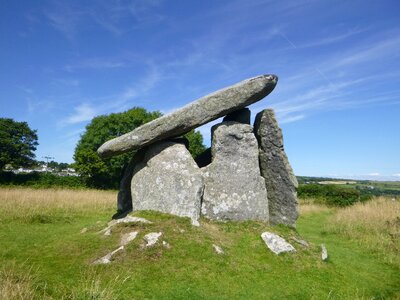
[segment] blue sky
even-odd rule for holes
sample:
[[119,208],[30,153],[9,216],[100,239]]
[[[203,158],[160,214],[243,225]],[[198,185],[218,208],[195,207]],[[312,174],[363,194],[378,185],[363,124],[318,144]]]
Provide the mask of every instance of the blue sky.
[[[243,0],[239,1],[175,1],[150,0],[128,1],[21,1],[3,1],[0,5],[0,116],[28,122],[31,128],[38,130],[40,144],[36,153],[38,160],[45,156],[53,156],[59,162],[72,162],[74,148],[86,125],[96,115],[123,111],[135,106],[167,113],[213,91],[259,74],[277,74],[280,78],[276,89],[265,99],[251,106],[252,117],[264,108],[274,108],[284,133],[285,147],[290,161],[297,175],[334,176],[351,178],[400,179],[400,1],[314,1],[310,0],[282,1]],[[200,129],[209,145],[209,123]]]

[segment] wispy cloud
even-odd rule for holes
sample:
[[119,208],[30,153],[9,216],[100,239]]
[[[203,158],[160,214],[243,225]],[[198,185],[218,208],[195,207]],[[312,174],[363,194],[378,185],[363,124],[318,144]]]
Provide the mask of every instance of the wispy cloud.
[[[283,116],[280,120],[280,124],[283,124],[295,122],[303,119],[307,116],[303,114],[299,114],[301,115],[286,116],[288,115]],[[278,117],[279,119],[279,115],[278,113]]]
[[120,59],[100,58],[93,58],[89,59],[83,60],[82,61],[74,63],[75,64],[67,64],[64,68],[66,71],[71,72],[81,69],[93,69],[97,70],[104,69],[112,69],[121,68],[127,66],[127,62],[124,61]]
[[132,2],[111,0],[107,1],[98,0],[87,5],[80,1],[76,2],[70,1],[64,2],[52,1],[48,8],[44,11],[44,15],[52,26],[66,36],[70,40],[74,40],[79,33],[92,29],[95,27],[102,29],[114,35],[120,35],[135,27],[146,26],[146,24],[163,21],[164,17],[159,13],[156,10],[163,1],[147,0],[149,1],[140,0]]
[[301,44],[296,46],[299,48],[308,48],[324,46],[330,45],[347,39],[361,33],[365,32],[368,29],[351,29],[353,30],[348,30],[347,32],[334,35],[322,38],[316,39],[316,40],[303,43],[299,43]]
[[62,120],[60,124],[61,126],[66,125],[75,124],[91,120],[97,113],[97,112],[96,108],[95,108],[89,104],[85,103],[81,104],[77,105],[79,106],[74,107],[74,113],[72,114],[64,120]]
[[376,38],[372,41],[366,41],[365,45],[360,46],[356,48],[353,48],[335,57],[322,67],[326,69],[334,69],[352,66],[352,65],[364,63],[370,63],[375,61],[385,59],[383,60],[393,59],[400,56],[400,39],[398,31],[397,33],[393,33],[395,37],[391,36],[386,38]]

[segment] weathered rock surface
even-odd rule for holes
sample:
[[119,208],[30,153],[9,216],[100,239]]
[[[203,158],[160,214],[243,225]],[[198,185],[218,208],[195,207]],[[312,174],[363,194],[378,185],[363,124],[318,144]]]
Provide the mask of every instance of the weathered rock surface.
[[112,257],[117,253],[123,250],[124,248],[124,246],[120,246],[120,247],[113,251],[109,253],[103,257],[93,262],[93,264],[108,264],[112,261]]
[[251,114],[250,109],[246,108],[244,108],[235,111],[227,115],[223,118],[223,122],[234,121],[239,123],[246,124],[250,125],[250,120]]
[[191,218],[195,224],[200,217],[201,199],[203,191],[203,182],[202,173],[196,164],[189,152],[183,144],[170,141],[165,141],[149,146],[144,156],[144,160],[135,166],[133,173],[131,184],[133,211],[144,210],[154,210],[179,216]]
[[162,234],[162,232],[157,232],[159,233],[153,232],[148,234],[147,233],[144,237],[145,242],[146,240],[146,245],[144,246],[149,247],[154,246],[158,241]]
[[110,221],[105,229],[101,230],[100,233],[102,233],[107,236],[107,235],[111,235],[111,228],[116,225],[122,223],[138,223],[151,224],[152,222],[147,220],[143,218],[127,215],[127,216],[123,218]]
[[278,79],[276,75],[263,75],[257,77],[251,78],[221,90],[215,92],[195,101],[176,111],[145,124],[135,129],[131,132],[106,142],[98,150],[98,154],[102,157],[109,157],[129,151],[138,149],[159,140],[163,140],[167,138],[182,135],[199,126],[226,115],[234,111],[245,107],[260,100],[269,94],[274,88]]
[[327,261],[328,259],[328,253],[325,245],[323,244],[319,245],[321,246],[321,258],[323,261]]
[[212,245],[214,249],[214,251],[218,254],[222,254],[226,253],[224,251],[220,246],[214,244]]
[[258,145],[251,126],[234,122],[226,122],[214,126],[212,130],[213,132],[212,145],[212,163],[206,167],[202,169],[204,174],[204,191],[202,207],[202,214],[209,219],[218,220],[257,220],[268,221],[268,202],[264,179],[260,175],[258,155]]
[[267,109],[257,114],[255,122],[254,129],[256,135],[259,143],[260,151],[259,157],[260,161],[261,174],[265,179],[265,183],[268,194],[270,223],[274,224],[285,224],[294,226],[298,216],[297,205],[298,205],[296,192],[297,180],[289,163],[283,147],[283,137],[272,109]]
[[295,242],[301,245],[306,248],[310,247],[309,246],[309,243],[307,241],[300,239],[299,239],[295,237],[290,238]]
[[281,237],[273,233],[267,232],[261,233],[261,237],[269,249],[273,252],[278,255],[281,253],[288,252],[296,252],[295,248]]
[[131,186],[131,182],[134,166],[144,159],[145,149],[139,149],[134,155],[127,166],[125,168],[123,176],[121,180],[118,194],[117,199],[117,213],[113,215],[112,219],[117,219],[124,218],[128,213],[132,211],[132,206],[131,189],[130,191]]
[[120,245],[123,246],[127,245],[128,244],[136,238],[138,234],[138,231],[133,231],[122,235],[120,242]]

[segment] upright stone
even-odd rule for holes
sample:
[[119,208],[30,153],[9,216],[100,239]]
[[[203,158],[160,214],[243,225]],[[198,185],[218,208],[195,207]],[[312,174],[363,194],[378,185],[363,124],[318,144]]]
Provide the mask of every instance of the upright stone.
[[272,109],[266,109],[257,114],[255,122],[254,129],[256,135],[259,143],[259,153],[261,173],[265,179],[265,183],[268,194],[270,223],[275,224],[285,224],[295,226],[295,222],[298,217],[296,188],[298,184],[295,176],[287,158],[283,145],[283,139],[282,132],[278,125],[275,115]]
[[117,212],[112,217],[112,219],[118,219],[126,217],[128,213],[132,211],[131,183],[134,167],[142,161],[145,153],[145,149],[139,149],[134,155],[127,166],[125,168],[123,172],[123,176],[121,180],[117,197]]
[[264,180],[260,174],[258,155],[258,145],[251,126],[234,122],[225,122],[217,125],[212,128],[212,160],[211,164],[202,169],[204,173],[204,191],[202,207],[202,214],[209,219],[218,220],[257,220],[268,221],[268,205],[267,194]]
[[148,147],[142,161],[135,166],[131,182],[132,202],[133,211],[144,210],[153,210],[185,217],[191,218],[193,223],[197,223],[200,215],[201,203],[201,198],[203,191],[203,182],[202,173],[196,164],[186,147],[181,143],[174,141],[165,141],[156,143]]

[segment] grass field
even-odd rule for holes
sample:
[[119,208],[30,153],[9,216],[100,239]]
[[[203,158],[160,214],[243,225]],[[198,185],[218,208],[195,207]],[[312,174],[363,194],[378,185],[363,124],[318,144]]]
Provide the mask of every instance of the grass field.
[[[154,222],[150,224],[117,226],[109,238],[98,233],[104,228],[114,212],[116,192],[81,190],[41,190],[0,188],[0,299],[400,299],[400,202],[381,197],[343,209],[330,208],[305,200],[301,206],[301,213],[296,230],[282,226],[274,227],[258,222],[233,222],[221,223],[202,220],[202,227],[192,227],[188,219],[147,212],[138,214]],[[276,256],[268,250],[261,240],[260,235],[265,230],[276,232],[290,241],[293,237],[305,239],[311,244],[308,249],[292,241],[297,253]],[[118,247],[120,234],[133,230],[139,231],[138,237],[109,265],[92,265],[93,261]],[[145,233],[163,231],[163,239],[171,245],[171,249],[158,245],[149,249],[140,248]],[[322,242],[326,245],[329,253],[329,262],[321,262],[319,246]],[[225,251],[224,255],[215,254],[212,244],[220,245]]]

